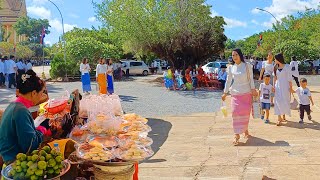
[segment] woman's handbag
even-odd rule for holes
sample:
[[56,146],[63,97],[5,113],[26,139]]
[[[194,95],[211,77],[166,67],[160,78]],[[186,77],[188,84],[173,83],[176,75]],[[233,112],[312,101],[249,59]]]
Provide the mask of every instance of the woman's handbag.
[[292,94],[293,98],[293,100],[294,101],[290,102],[290,109],[293,110],[297,110],[298,108],[299,103],[298,102],[294,95],[295,94]]
[[[259,99],[259,97],[252,97],[252,117],[255,119],[257,119],[261,117],[261,107]],[[246,67],[247,77],[250,87],[250,89],[255,89],[255,87],[251,87],[251,80],[250,76],[251,77],[249,73],[249,68],[247,63],[246,62]]]

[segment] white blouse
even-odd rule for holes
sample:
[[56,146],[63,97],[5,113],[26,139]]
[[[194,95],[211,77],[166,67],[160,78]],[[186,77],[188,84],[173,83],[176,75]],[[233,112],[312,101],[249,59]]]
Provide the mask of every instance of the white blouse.
[[98,64],[96,70],[96,77],[98,77],[98,74],[106,74],[107,70],[107,65],[105,64]]
[[297,61],[292,61],[290,62],[290,66],[292,73],[292,74],[294,77],[298,77],[299,78],[298,63]]
[[262,69],[263,67],[265,69],[265,73],[267,73],[271,75],[273,75],[274,69],[274,63],[270,64],[269,65],[268,61],[264,61],[262,65]]
[[81,63],[80,66],[80,71],[82,74],[83,76],[85,73],[89,73],[90,69],[90,68],[89,64],[85,64]]
[[[238,65],[237,64],[231,65],[227,68],[227,78],[226,85],[224,91],[224,93],[228,93],[230,90],[230,94],[233,95],[237,95],[249,93],[251,92],[251,89],[255,89],[255,87],[253,77],[252,65],[248,63],[243,63],[243,62]],[[249,77],[250,81],[248,81],[248,79],[247,70],[249,73]],[[248,67],[248,71],[247,69]],[[232,82],[233,80],[233,84]]]
[[107,69],[108,75],[112,76],[113,74],[114,69],[113,65],[107,65]]

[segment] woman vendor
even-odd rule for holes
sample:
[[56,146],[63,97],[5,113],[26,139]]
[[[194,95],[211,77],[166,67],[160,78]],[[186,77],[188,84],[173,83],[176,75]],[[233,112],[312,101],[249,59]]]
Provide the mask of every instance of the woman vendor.
[[36,128],[31,114],[28,109],[32,106],[35,106],[41,103],[43,99],[47,99],[47,94],[45,84],[36,74],[33,70],[29,70],[24,74],[22,74],[21,79],[18,80],[17,84],[17,88],[19,92],[19,97],[13,102],[8,106],[3,114],[2,119],[0,123],[0,154],[3,159],[5,164],[7,165],[14,161],[17,154],[20,153],[27,153],[34,150],[38,148],[40,144],[43,140],[45,136],[50,136],[51,132],[48,127],[40,126]]

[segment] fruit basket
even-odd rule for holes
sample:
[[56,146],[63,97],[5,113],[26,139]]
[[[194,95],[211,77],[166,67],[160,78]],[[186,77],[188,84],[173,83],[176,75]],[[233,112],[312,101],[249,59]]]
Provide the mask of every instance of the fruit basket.
[[[63,167],[59,175],[56,176],[51,178],[45,179],[46,180],[54,180],[58,179],[62,176],[66,174],[69,170],[71,165],[70,164],[68,160],[66,160],[62,162]],[[13,169],[13,164],[10,164],[1,171],[1,174],[5,180],[13,180],[13,178],[10,178],[9,172]]]

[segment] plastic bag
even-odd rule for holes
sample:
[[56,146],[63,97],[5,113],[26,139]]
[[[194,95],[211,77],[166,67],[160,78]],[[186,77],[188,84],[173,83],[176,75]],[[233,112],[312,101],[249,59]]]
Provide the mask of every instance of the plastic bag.
[[298,108],[299,103],[298,102],[294,95],[293,96],[293,100],[290,104],[290,109],[293,110],[297,110]]
[[258,98],[256,97],[253,98],[252,107],[252,117],[255,119],[261,118],[261,104]]
[[224,118],[226,118],[228,115],[227,107],[225,102],[223,100],[222,104],[221,108],[220,108]]

